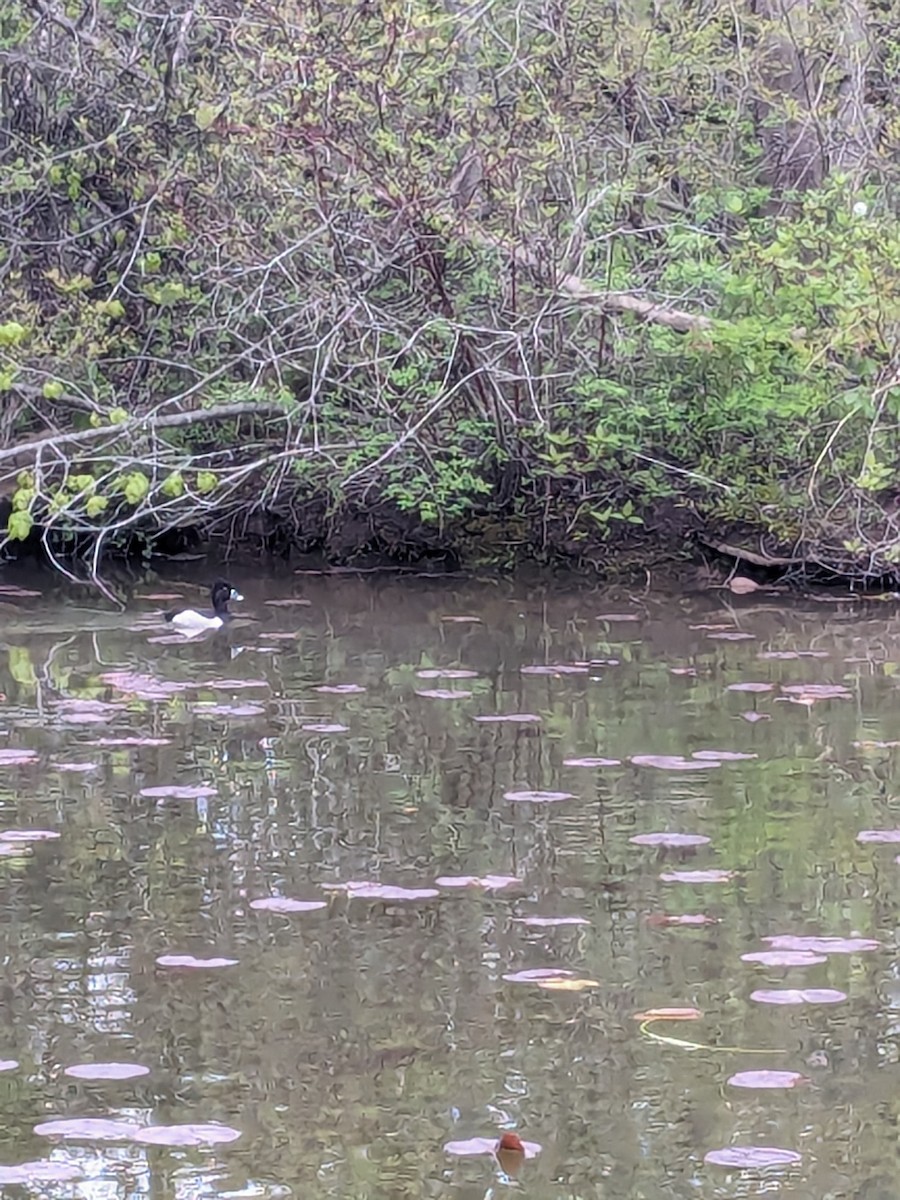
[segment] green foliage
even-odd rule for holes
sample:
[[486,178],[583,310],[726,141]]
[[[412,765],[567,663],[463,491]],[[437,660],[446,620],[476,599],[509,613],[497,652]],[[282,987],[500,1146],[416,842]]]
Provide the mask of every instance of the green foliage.
[[[799,84],[781,57],[796,38],[784,13],[709,1],[701,14],[671,1],[636,8],[631,21],[600,0],[488,5],[475,22],[437,0],[348,7],[343,0],[298,7],[262,0],[251,20],[217,2],[189,23],[174,62],[170,8],[156,0],[135,8],[117,0],[72,11],[74,49],[60,39],[49,9],[4,15],[0,36],[15,60],[42,64],[22,75],[15,127],[0,145],[0,216],[11,235],[0,249],[5,323],[0,324],[0,388],[5,398],[52,401],[53,418],[97,439],[73,443],[19,511],[69,533],[127,523],[227,522],[212,496],[243,515],[293,489],[342,503],[388,504],[422,523],[447,529],[480,513],[558,529],[565,544],[637,532],[648,508],[661,502],[693,511],[698,520],[744,524],[788,542],[800,535],[836,545],[880,527],[880,498],[897,474],[900,232],[895,218],[897,128],[889,54],[870,63],[865,87],[877,113],[852,178],[833,173],[804,139],[809,94],[816,94],[815,128],[833,130],[835,145],[856,146],[840,63]],[[843,14],[831,5],[808,10],[809,46],[843,46]],[[685,333],[660,319],[652,304],[712,318]],[[12,434],[27,441],[45,417],[22,404]],[[651,305],[646,319],[602,298],[608,291]]]

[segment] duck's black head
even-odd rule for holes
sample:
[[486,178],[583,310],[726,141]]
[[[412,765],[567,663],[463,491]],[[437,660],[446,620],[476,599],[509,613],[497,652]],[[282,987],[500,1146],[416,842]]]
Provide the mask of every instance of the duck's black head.
[[211,597],[213,608],[219,614],[226,612],[229,601],[241,601],[244,597],[226,580],[219,578],[211,586]]

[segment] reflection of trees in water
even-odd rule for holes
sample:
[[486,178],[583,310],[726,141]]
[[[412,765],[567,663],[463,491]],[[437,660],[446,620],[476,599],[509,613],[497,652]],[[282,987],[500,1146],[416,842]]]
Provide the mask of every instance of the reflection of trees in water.
[[[343,1196],[388,1180],[393,1193],[416,1195],[444,1169],[456,1180],[487,1180],[491,1164],[444,1163],[442,1141],[515,1124],[544,1147],[533,1178],[615,1195],[677,1183],[706,1148],[763,1137],[771,1114],[750,1097],[725,1107],[720,1088],[741,1062],[726,1054],[684,1053],[641,1041],[630,1013],[653,1004],[695,1004],[704,1011],[703,1043],[786,1049],[775,1065],[814,1074],[823,1053],[833,1074],[779,1113],[786,1146],[812,1125],[846,1148],[848,1120],[876,1121],[880,1093],[854,1094],[854,1076],[877,1079],[891,1024],[889,991],[879,999],[880,958],[832,959],[804,985],[848,990],[852,1004],[826,1020],[811,1010],[777,1017],[746,999],[753,987],[777,986],[739,956],[782,928],[889,930],[897,897],[881,857],[855,843],[856,830],[887,823],[891,753],[854,749],[863,713],[866,733],[887,731],[892,690],[872,662],[843,665],[859,642],[848,619],[766,608],[741,611],[757,642],[723,646],[688,626],[712,622],[705,599],[672,616],[671,598],[643,597],[640,628],[596,629],[593,596],[565,594],[541,602],[475,589],[459,598],[482,614],[484,628],[440,628],[434,617],[447,595],[340,581],[340,598],[324,583],[299,637],[277,656],[237,656],[228,671],[269,681],[263,718],[198,720],[190,709],[206,681],[224,676],[218,648],[191,645],[163,652],[129,630],[21,639],[0,670],[11,743],[33,745],[42,761],[2,771],[4,826],[60,828],[60,841],[35,845],[30,858],[0,860],[0,1018],[21,1071],[0,1074],[5,1161],[18,1161],[32,1125],[45,1116],[137,1109],[161,1121],[221,1119],[246,1131],[243,1141],[214,1155],[240,1174],[316,1180],[321,1194]],[[366,878],[413,886],[458,873],[518,875],[525,894],[459,892],[409,907],[329,895],[327,910],[286,917],[250,910],[248,900],[270,893],[318,899],[322,883]],[[786,683],[842,679],[855,699],[806,712],[787,705],[759,730],[734,719],[745,701],[726,684],[750,677]],[[566,769],[570,754],[689,753],[708,745],[757,751],[758,761],[728,765],[698,780],[637,767]],[[476,668],[473,700],[444,706],[415,696],[416,670],[436,663]],[[160,702],[134,701],[96,683],[100,674],[123,667],[199,685]],[[152,1066],[150,1078],[98,1089],[61,1077],[64,1064],[122,1057]],[[546,965],[573,968],[602,986],[575,996],[500,982],[506,971]],[[597,656],[620,658],[595,678],[520,675],[522,664]],[[633,834],[674,828],[711,834],[712,848],[677,852],[630,846]],[[718,866],[740,872],[736,884],[698,889],[660,883],[658,874],[670,867]],[[127,1189],[149,1169],[165,1191],[174,1159],[109,1153]],[[162,971],[155,962],[163,952],[231,955],[240,965],[215,971]],[[124,703],[99,725],[57,722],[60,699]],[[113,727],[170,736],[171,746],[107,749],[88,745]],[[644,918],[657,912],[709,911],[720,923],[698,929],[656,928]],[[557,786],[577,799],[538,807],[505,803],[504,791]],[[473,713],[527,710],[543,716],[539,728],[475,725]],[[203,802],[142,797],[141,789],[174,783],[217,787]],[[585,915],[591,926],[528,929],[509,919],[527,913]],[[897,645],[890,617],[867,625],[866,643],[886,659]],[[348,735],[303,735],[310,715],[346,720]],[[95,773],[58,775],[49,764],[54,756],[97,761]],[[323,681],[358,681],[365,694],[324,697],[311,689]],[[760,650],[825,649],[828,659],[759,659]],[[689,660],[697,678],[673,677],[668,667]],[[876,1131],[865,1153],[883,1149]]]

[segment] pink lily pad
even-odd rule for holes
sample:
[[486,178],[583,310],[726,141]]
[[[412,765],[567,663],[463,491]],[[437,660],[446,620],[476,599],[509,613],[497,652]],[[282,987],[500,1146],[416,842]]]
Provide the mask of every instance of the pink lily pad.
[[669,669],[670,673],[671,674],[678,677],[696,678],[698,674],[697,669],[693,667],[686,666],[684,667],[673,667]]
[[513,918],[514,922],[535,928],[547,928],[569,926],[583,926],[590,925],[590,921],[586,918],[574,916],[549,917],[545,916],[527,916]]
[[471,615],[461,614],[459,615],[445,615],[440,618],[441,622],[462,624],[475,623],[482,623],[481,617]]
[[792,685],[781,685],[781,691],[787,695],[792,696],[802,697],[804,702],[808,700],[814,701],[841,698],[849,698],[853,695],[848,688],[842,685],[819,683],[804,683]]
[[575,972],[569,970],[553,968],[538,968],[523,970],[502,975],[503,981],[514,983],[537,983],[548,980],[575,978]]
[[732,880],[735,875],[734,871],[719,869],[707,869],[703,870],[673,870],[659,874],[659,879],[664,882],[689,883],[695,884],[710,883],[723,883]]
[[5,1186],[47,1184],[72,1182],[83,1177],[83,1170],[75,1164],[56,1160],[34,1160],[11,1166],[0,1166],[0,1186]]
[[229,704],[200,701],[192,706],[192,711],[199,716],[244,717],[253,717],[265,714],[265,708],[259,705],[250,703],[238,704]]
[[139,793],[141,796],[149,798],[192,799],[207,798],[218,794],[217,788],[203,785],[177,785],[171,784],[142,788]]
[[704,1157],[704,1163],[723,1166],[731,1168],[755,1170],[776,1166],[794,1165],[802,1161],[802,1156],[794,1151],[772,1147],[734,1146],[708,1152]]
[[695,758],[687,759],[682,756],[666,755],[634,755],[629,760],[633,765],[680,772],[686,772],[703,770],[720,766],[720,762],[701,760]]
[[501,723],[520,724],[539,723],[543,720],[540,715],[525,713],[510,713],[508,714],[487,714],[475,716],[474,721],[481,723]]
[[762,1069],[741,1071],[731,1076],[727,1081],[731,1086],[750,1089],[772,1089],[793,1088],[808,1081],[801,1073],[791,1071]]
[[182,692],[195,689],[197,685],[193,683],[160,680],[153,676],[137,672],[121,670],[108,672],[100,676],[100,681],[117,690],[140,699],[153,700],[163,700]]
[[844,1002],[848,997],[845,993],[836,989],[823,988],[821,989],[759,989],[751,992],[750,999],[759,1003],[775,1005],[830,1004]]
[[673,848],[686,848],[709,844],[712,839],[703,835],[668,832],[639,834],[629,838],[629,842],[637,845]]
[[26,843],[58,840],[61,836],[58,831],[35,829],[16,829],[0,832],[0,841],[8,843]]
[[98,769],[99,764],[92,762],[63,762],[55,761],[50,764],[53,770],[63,773],[88,773]]
[[150,593],[143,593],[135,598],[139,599],[158,602],[165,602],[174,601],[183,598],[184,593],[168,592],[154,592]]
[[900,829],[894,829],[890,830],[864,830],[858,833],[856,840],[861,843],[892,844],[900,843]]
[[416,671],[416,677],[427,680],[446,679],[454,680],[473,679],[478,677],[478,672],[471,670],[459,668],[427,668]]
[[270,685],[265,679],[230,679],[226,678],[206,681],[200,686],[216,690],[230,691],[249,690],[268,689]]
[[60,1118],[46,1121],[34,1126],[35,1135],[67,1140],[90,1141],[132,1141],[140,1131],[140,1126],[133,1122],[104,1118]]
[[166,968],[194,970],[215,969],[233,966],[238,964],[238,960],[230,958],[213,956],[209,957],[198,957],[191,955],[163,954],[156,959],[157,965]]
[[78,1079],[90,1081],[106,1081],[127,1080],[145,1076],[150,1074],[150,1068],[139,1064],[118,1062],[106,1062],[102,1063],[77,1064],[65,1068],[65,1075]]
[[531,676],[555,676],[588,674],[591,668],[589,664],[558,663],[554,664],[539,664],[527,665],[520,668],[520,674]]
[[436,888],[409,888],[387,885],[369,881],[353,881],[345,883],[327,884],[327,890],[344,891],[352,899],[360,898],[374,900],[397,901],[412,901],[432,899],[438,897],[440,893]]
[[761,939],[774,949],[783,950],[809,951],[814,953],[835,954],[853,954],[878,950],[881,946],[881,941],[856,936],[847,938],[830,936],[796,935],[773,935]]
[[434,880],[435,886],[450,889],[460,889],[473,888],[488,891],[494,891],[523,886],[523,881],[517,877],[496,875],[488,875],[483,877],[461,876],[442,876]]
[[17,1060],[11,1060],[13,1059],[6,1060],[0,1059],[0,1072],[5,1072],[14,1070],[18,1068],[20,1064]]
[[784,967],[809,966],[822,963],[827,961],[827,955],[805,950],[770,950],[747,953],[740,956],[742,961],[756,963],[767,966]]
[[142,1129],[136,1134],[134,1140],[140,1144],[173,1147],[191,1147],[232,1143],[242,1136],[240,1131],[222,1124],[207,1123],[205,1124],[188,1124],[149,1126]]
[[0,750],[0,766],[27,765],[34,763],[38,760],[38,756],[35,751],[25,748],[4,748]]
[[575,798],[572,793],[560,791],[521,790],[523,791],[510,791],[503,794],[506,801],[538,804],[559,802]]
[[564,759],[563,765],[570,767],[581,768],[601,768],[617,766],[621,765],[621,760],[612,758],[607,758],[591,756]]
[[[497,1153],[498,1141],[497,1136],[489,1138],[485,1137],[475,1137],[462,1140],[450,1141],[444,1144],[443,1148],[446,1154],[456,1157],[477,1156],[493,1156]],[[521,1140],[525,1159],[535,1158],[540,1152],[542,1148],[540,1144]]]
[[115,748],[159,747],[171,745],[171,738],[159,737],[125,736],[123,737],[113,737],[101,738],[90,741],[84,744],[94,747]]
[[33,852],[30,845],[22,842],[6,842],[0,841],[0,858],[21,858],[26,857]]
[[740,714],[741,718],[749,723],[771,720],[771,715],[766,713],[761,713],[754,711],[745,711]]
[[708,639],[717,640],[730,641],[734,642],[748,640],[755,640],[755,635],[747,632],[736,630],[727,630],[723,631],[715,631],[707,633]]
[[745,682],[739,682],[728,685],[726,691],[746,693],[765,693],[773,690],[774,686],[772,683],[762,682],[747,681]]
[[605,613],[596,615],[595,620],[613,623],[631,623],[641,621],[641,615],[634,613]]
[[321,722],[319,723],[309,723],[301,726],[302,731],[324,734],[335,734],[349,731],[349,727],[340,723],[335,722],[333,723]]
[[367,689],[363,686],[352,683],[345,684],[323,685],[318,686],[313,689],[317,692],[322,693],[340,695],[348,695],[363,694]]
[[314,901],[298,900],[285,897],[266,897],[250,901],[250,909],[266,911],[282,914],[289,914],[319,910],[327,907],[327,901]]
[[425,698],[448,701],[468,699],[474,694],[470,691],[462,690],[442,689],[438,688],[436,689],[417,689],[414,693],[418,696]]

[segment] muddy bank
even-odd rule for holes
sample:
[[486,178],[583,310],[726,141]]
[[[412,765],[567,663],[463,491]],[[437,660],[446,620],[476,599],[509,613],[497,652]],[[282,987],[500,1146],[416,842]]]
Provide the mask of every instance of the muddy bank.
[[[825,564],[787,553],[752,527],[711,528],[691,506],[666,501],[635,511],[635,520],[611,522],[601,533],[585,533],[572,509],[550,503],[528,513],[485,511],[440,525],[425,522],[393,503],[345,504],[335,511],[323,496],[272,509],[257,509],[224,530],[212,524],[193,523],[167,529],[140,528],[109,542],[99,560],[90,561],[97,544],[92,536],[60,545],[37,525],[25,540],[7,543],[5,560],[24,564],[36,562],[83,579],[93,572],[108,576],[152,563],[196,561],[211,556],[246,562],[283,563],[298,571],[394,571],[434,575],[477,571],[530,573],[571,572],[598,579],[646,582],[660,577],[686,585],[729,587],[736,595],[770,587],[793,588],[850,584],[853,590],[880,592],[898,587],[896,578],[879,574],[866,580],[842,575]],[[0,523],[6,523],[12,510],[9,500],[0,501]]]

